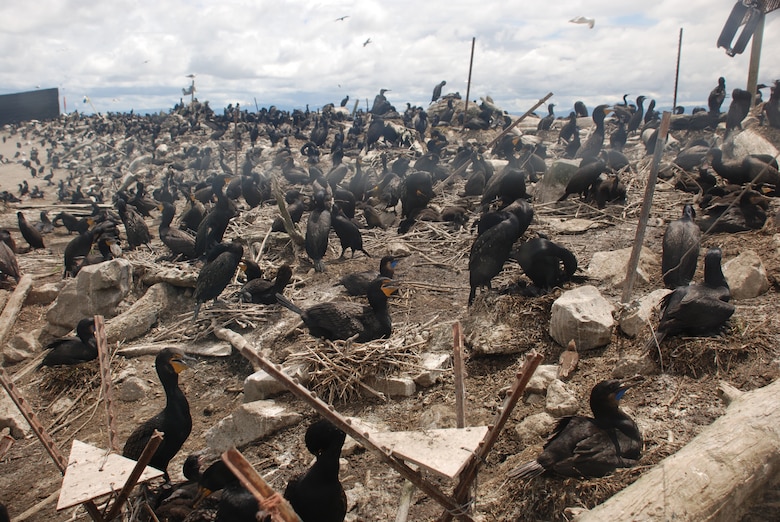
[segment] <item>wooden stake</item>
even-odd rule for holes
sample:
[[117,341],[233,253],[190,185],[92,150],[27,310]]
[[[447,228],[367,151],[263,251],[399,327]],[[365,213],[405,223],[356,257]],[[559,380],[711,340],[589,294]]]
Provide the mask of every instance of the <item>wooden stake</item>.
[[[240,452],[236,448],[231,448],[222,454],[221,458],[238,479],[245,488],[254,496],[258,503],[262,503],[277,493],[269,486]],[[277,508],[280,516],[286,522],[301,522],[300,518],[286,500],[282,499]]]
[[408,518],[408,514],[415,489],[415,487],[411,482],[405,481],[402,487],[401,494],[401,501],[396,515],[395,522],[406,522]]
[[111,507],[105,517],[105,521],[110,521],[118,516],[123,505],[126,501],[142,474],[144,470],[154,455],[163,440],[163,434],[156,429],[147,443],[135,466],[126,481],[123,487],[118,494]]
[[8,300],[0,316],[0,346],[5,345],[17,318],[32,287],[32,276],[28,274],[24,274],[17,284],[12,295]]
[[100,366],[101,384],[101,391],[103,398],[107,416],[109,447],[114,452],[119,452],[119,445],[117,439],[117,434],[113,403],[111,382],[110,355],[107,343],[104,320],[102,315],[94,315],[95,330],[95,334],[98,350],[98,357]]
[[294,225],[287,209],[283,193],[282,193],[277,180],[274,176],[272,179],[272,191],[276,199],[284,225],[286,231],[293,241],[295,245],[300,246],[304,244],[304,238],[296,229],[295,225]]
[[464,111],[464,126],[465,128],[466,118],[469,102],[470,93],[470,89],[472,74],[473,62],[475,46],[475,37],[473,37],[472,40],[469,68],[467,83],[467,87]]
[[453,361],[456,413],[456,427],[461,428],[465,428],[465,373],[463,357],[463,338],[460,321],[456,321],[453,325],[454,344]]
[[648,178],[641,211],[631,254],[628,264],[621,302],[626,303],[630,301],[634,283],[636,278],[636,269],[638,264],[651,207],[660,164],[666,142],[670,124],[671,112],[665,111],[662,116],[661,124],[658,133],[650,174]]
[[761,13],[759,21],[752,36],[751,51],[748,74],[747,89],[752,95],[751,102],[751,107],[755,105],[755,101],[757,96],[757,82],[758,78],[763,36],[765,20],[765,14]]
[[682,40],[683,32],[682,26],[679,31],[678,47],[674,88],[673,97],[673,110],[676,109],[677,103],[678,84],[680,67],[681,51]]

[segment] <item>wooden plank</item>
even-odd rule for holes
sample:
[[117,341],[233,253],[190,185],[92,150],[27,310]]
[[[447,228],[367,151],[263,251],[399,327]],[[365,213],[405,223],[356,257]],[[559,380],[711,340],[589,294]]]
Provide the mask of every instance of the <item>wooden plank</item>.
[[488,426],[441,429],[427,430],[423,432],[413,431],[372,433],[371,438],[379,445],[391,451],[393,455],[447,478],[456,478],[464,468],[481,443],[488,431]]
[[[98,497],[120,490],[136,465],[136,461],[113,453],[106,455],[105,450],[93,446],[74,439],[72,445],[68,463],[63,479],[56,509],[59,511]],[[145,481],[162,476],[163,472],[147,466],[141,476],[141,481]]]
[[4,346],[7,340],[26,299],[32,287],[32,277],[28,274],[24,274],[17,284],[15,290],[7,302],[0,316],[0,346]]

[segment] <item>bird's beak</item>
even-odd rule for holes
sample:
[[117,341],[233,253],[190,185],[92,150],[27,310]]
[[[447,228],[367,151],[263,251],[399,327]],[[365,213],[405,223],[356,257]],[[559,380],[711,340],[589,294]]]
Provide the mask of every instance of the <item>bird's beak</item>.
[[192,505],[193,509],[197,509],[202,502],[205,499],[212,494],[212,491],[207,488],[199,486],[197,493]]
[[192,367],[198,361],[192,357],[185,355],[178,355],[170,361],[171,365],[176,373],[178,374],[188,368]]
[[246,262],[242,261],[240,262],[239,263],[238,268],[243,272],[245,273],[247,268]]
[[605,115],[607,115],[614,112],[614,109],[609,108],[605,108],[604,111]]
[[393,285],[391,281],[389,280],[383,283],[381,288],[383,293],[388,297],[397,293],[398,291],[398,287]]
[[163,206],[162,204],[158,204],[157,207],[159,211],[162,211],[163,210]]
[[616,399],[619,401],[623,396],[628,389],[634,386],[639,384],[644,381],[644,377],[637,374],[635,376],[621,380],[621,385],[616,394]]

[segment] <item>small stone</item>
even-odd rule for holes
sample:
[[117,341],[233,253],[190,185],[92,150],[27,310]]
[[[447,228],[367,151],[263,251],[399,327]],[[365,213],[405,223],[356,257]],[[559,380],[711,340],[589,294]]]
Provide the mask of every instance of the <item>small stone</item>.
[[135,376],[130,376],[125,379],[116,387],[118,399],[124,402],[135,402],[145,398],[148,387],[145,381]]
[[[285,393],[287,390],[286,386],[266,372],[265,370],[259,370],[245,378],[243,391],[245,403],[267,399]],[[304,365],[293,365],[281,368],[283,372],[292,378],[297,379],[299,383],[305,384],[309,381],[308,368]]]
[[64,280],[53,283],[47,283],[40,285],[33,285],[25,301],[25,305],[48,305],[55,301],[66,281]]
[[571,391],[567,387],[562,381],[557,379],[552,381],[548,387],[545,406],[545,411],[556,417],[561,417],[575,414],[579,409],[580,405],[577,396]]
[[397,257],[406,257],[412,255],[411,249],[404,242],[400,241],[393,241],[388,244],[388,248],[390,255]]
[[767,292],[770,286],[766,271],[759,255],[754,250],[746,250],[736,257],[726,262],[723,266],[723,273],[729,285],[732,299],[737,300],[754,298]]
[[645,376],[654,374],[658,372],[657,364],[647,355],[638,356],[634,355],[627,355],[618,360],[612,372],[612,378],[621,379],[637,375],[641,375]]
[[515,430],[520,440],[527,443],[531,443],[535,442],[539,439],[544,439],[550,434],[557,421],[553,416],[546,412],[531,415],[526,418],[515,426]]
[[614,321],[612,314],[614,307],[600,293],[595,286],[586,285],[565,292],[552,304],[549,332],[552,338],[561,345],[565,346],[573,339],[576,343],[578,350],[582,352],[608,344],[611,338]]
[[654,291],[631,304],[620,317],[619,324],[621,331],[630,337],[634,337],[646,329],[655,310],[659,307],[662,300],[665,296],[673,291],[663,288]]
[[392,376],[375,376],[367,380],[366,384],[379,392],[383,393],[387,396],[394,397],[408,397],[416,394],[416,386],[414,380],[408,377]]
[[421,356],[421,364],[422,370],[418,375],[414,377],[414,382],[418,385],[424,387],[430,387],[439,381],[444,373],[451,365],[451,355],[447,353],[423,353]]
[[557,378],[558,366],[556,365],[539,365],[529,381],[525,389],[527,393],[545,394],[549,383]]

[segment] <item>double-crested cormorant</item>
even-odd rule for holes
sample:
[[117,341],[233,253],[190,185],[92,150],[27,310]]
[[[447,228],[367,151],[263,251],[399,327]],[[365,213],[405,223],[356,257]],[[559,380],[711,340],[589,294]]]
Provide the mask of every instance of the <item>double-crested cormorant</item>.
[[576,153],[575,158],[580,158],[587,159],[597,157],[603,145],[604,137],[604,120],[607,114],[613,112],[613,109],[608,108],[608,105],[598,105],[593,111],[592,118],[595,124],[595,128],[584,144],[580,148]]
[[229,178],[223,175],[217,175],[212,181],[212,190],[217,198],[217,203],[212,209],[203,219],[200,223],[197,230],[195,246],[195,254],[200,256],[207,252],[215,245],[221,242],[230,220],[236,215],[236,210],[235,205],[226,195],[223,189]]
[[364,305],[356,302],[336,301],[319,303],[304,310],[295,305],[285,297],[280,294],[276,295],[278,302],[299,315],[308,329],[311,335],[331,340],[342,339],[349,339],[357,334],[356,342],[364,342],[392,335],[392,324],[387,301],[389,296],[398,291],[392,281],[385,278],[377,278],[370,284],[367,294],[369,305]]
[[600,175],[607,171],[607,165],[603,160],[599,159],[580,166],[575,172],[569,180],[565,188],[565,193],[556,201],[562,201],[568,198],[569,194],[579,194],[586,198],[591,188],[597,181]]
[[443,80],[441,82],[434,87],[431,100],[431,103],[436,102],[441,96],[442,90],[447,81]]
[[349,95],[346,95],[340,102],[340,107],[345,107],[347,104],[349,100]]
[[193,317],[194,322],[197,318],[202,303],[212,299],[216,299],[230,282],[243,256],[243,246],[237,240],[230,243],[220,243],[211,249],[207,255],[206,262],[200,270],[193,295],[196,301]]
[[253,495],[241,484],[239,480],[222,460],[218,460],[208,467],[198,480],[198,493],[196,498],[195,505],[213,493],[221,490],[221,496],[218,504],[214,522],[256,522],[260,520],[269,520],[261,510],[259,504]]
[[432,186],[432,178],[430,172],[424,171],[412,171],[403,179],[400,190],[400,199],[402,207],[402,218],[407,221],[412,222],[420,211],[425,208],[435,195]]
[[4,504],[0,503],[0,522],[10,522],[10,519],[11,520],[6,507]]
[[7,277],[11,277],[18,282],[21,276],[17,259],[14,252],[5,241],[0,241],[0,275],[4,279]]
[[326,196],[324,191],[319,191],[314,194],[314,207],[310,213],[308,218],[305,238],[305,249],[309,257],[312,261],[317,272],[325,272],[325,267],[323,258],[327,250],[328,238],[331,226],[331,214],[326,205]]
[[346,289],[349,295],[358,296],[366,295],[370,285],[378,276],[393,279],[397,261],[394,256],[387,255],[380,260],[379,267],[379,273],[371,271],[357,272],[344,275],[337,284],[343,285]]
[[366,256],[371,257],[369,253],[363,248],[363,241],[361,231],[354,222],[347,218],[343,211],[339,206],[334,204],[332,212],[332,226],[334,230],[339,238],[342,249],[340,259],[343,258],[345,253],[348,248],[352,249],[352,255],[353,259],[356,250],[362,251]]
[[137,461],[155,430],[163,433],[164,437],[162,442],[150,460],[149,465],[164,472],[164,477],[166,481],[170,480],[167,470],[168,463],[180,449],[190,434],[192,426],[192,421],[188,402],[178,383],[178,374],[188,367],[192,360],[181,351],[175,348],[163,348],[156,357],[155,365],[158,376],[162,384],[166,397],[166,406],[162,411],[136,428],[128,438],[123,449],[123,456]]
[[550,129],[555,120],[555,115],[553,109],[556,104],[550,103],[548,106],[548,115],[540,119],[537,125],[537,131],[546,131]]
[[533,478],[546,472],[550,472],[569,477],[601,477],[619,468],[633,467],[640,457],[643,446],[643,438],[635,422],[619,408],[619,402],[628,388],[635,383],[611,379],[600,382],[593,387],[590,397],[590,406],[594,417],[568,416],[559,420],[552,434],[545,444],[542,452],[537,458],[514,469],[509,474],[509,478]]
[[97,343],[94,332],[94,318],[84,318],[79,321],[76,328],[76,337],[71,337],[54,340],[46,346],[48,352],[38,367],[49,366],[70,365],[74,365],[93,360],[97,358],[98,352]]
[[636,110],[632,114],[628,122],[627,128],[627,132],[630,134],[638,130],[640,125],[643,121],[644,111],[643,103],[647,97],[641,95],[636,98]]
[[769,99],[765,103],[762,109],[762,111],[766,116],[769,126],[776,128],[780,128],[780,80],[776,80],[771,88]]
[[195,251],[195,237],[180,229],[170,227],[175,214],[175,207],[170,202],[163,202],[160,207],[162,213],[159,228],[159,236],[161,240],[171,251],[174,257],[180,255],[186,259],[194,259],[197,257]]
[[248,280],[240,290],[241,299],[245,302],[257,304],[266,304],[268,305],[277,303],[276,296],[277,293],[281,294],[289,283],[292,277],[292,270],[289,265],[284,264],[278,268],[274,281],[262,278],[259,272],[259,268],[255,262],[250,260],[244,260]]
[[48,216],[48,212],[45,210],[40,211],[40,221],[33,226],[43,234],[47,234],[53,232],[54,226],[52,222]]
[[726,119],[726,132],[724,137],[727,137],[733,128],[738,128],[742,130],[742,122],[748,114],[752,101],[752,94],[748,91],[736,88],[732,92],[732,100],[729,106]]
[[[512,203],[504,211],[494,214],[495,219],[491,218],[492,224],[481,232],[474,242],[470,251],[469,266],[470,291],[468,305],[472,304],[476,294],[476,289],[481,286],[487,286],[490,290],[492,278],[500,273],[511,252],[513,244],[525,231],[530,223],[527,210],[528,205],[525,201],[525,205]],[[481,228],[487,215],[482,217],[479,225]]]
[[536,287],[544,291],[548,291],[554,287],[570,279],[574,274],[578,265],[575,255],[564,247],[544,238],[533,238],[519,246],[513,257],[518,261],[523,271]]
[[18,211],[17,214],[19,230],[25,240],[32,249],[40,249],[45,248],[44,242],[41,233],[34,227],[29,224],[23,212]]
[[117,208],[121,219],[125,227],[128,245],[132,249],[144,244],[148,245],[151,241],[151,235],[142,215],[129,206],[124,199],[119,198],[116,203]]
[[[284,198],[287,205],[287,210],[292,222],[297,224],[300,220],[304,211],[304,205],[301,196],[300,191],[296,189],[290,189],[285,194]],[[274,232],[285,232],[283,217],[277,216],[273,221],[271,230]]]
[[316,457],[316,461],[305,474],[288,482],[284,495],[303,522],[343,522],[347,508],[346,494],[339,480],[339,461],[346,434],[329,421],[322,419],[308,427],[305,437],[307,449]]
[[662,315],[654,337],[650,338],[645,347],[649,349],[662,342],[666,336],[684,333],[692,335],[707,335],[718,331],[733,314],[736,308],[730,302],[730,290],[721,268],[721,250],[717,248],[710,248],[705,256],[703,284],[694,284],[678,287],[662,300]]
[[12,252],[17,253],[17,247],[12,235],[9,230],[5,229],[0,229],[0,241],[4,242],[11,250]]
[[689,284],[695,273],[699,253],[701,232],[699,228],[694,221],[695,211],[691,204],[687,204],[683,207],[682,217],[669,223],[663,236],[662,267],[663,280],[666,287],[672,289]]
[[720,77],[718,80],[718,84],[710,93],[708,97],[708,104],[709,112],[718,115],[720,114],[721,107],[726,95],[726,82],[724,77]]
[[585,104],[581,101],[577,101],[574,105],[574,110],[576,114],[577,117],[588,117],[588,110]]
[[194,193],[190,193],[188,197],[189,206],[182,215],[180,221],[180,228],[184,230],[188,230],[192,232],[197,232],[198,228],[206,213],[203,203],[197,199]]
[[86,230],[71,240],[67,245],[64,251],[64,267],[63,278],[70,276],[75,277],[83,263],[81,263],[91,250],[94,239],[94,232],[90,230]]
[[780,175],[776,166],[771,162],[766,162],[759,158],[753,155],[747,155],[741,160],[724,162],[721,149],[714,148],[709,151],[709,156],[713,168],[718,175],[730,183],[735,184],[744,184],[752,181],[757,184],[762,183],[766,183],[775,187],[775,191],[780,184]]
[[567,144],[571,141],[575,133],[577,133],[577,118],[576,113],[570,112],[567,122],[560,128],[558,139],[558,143],[563,142]]

